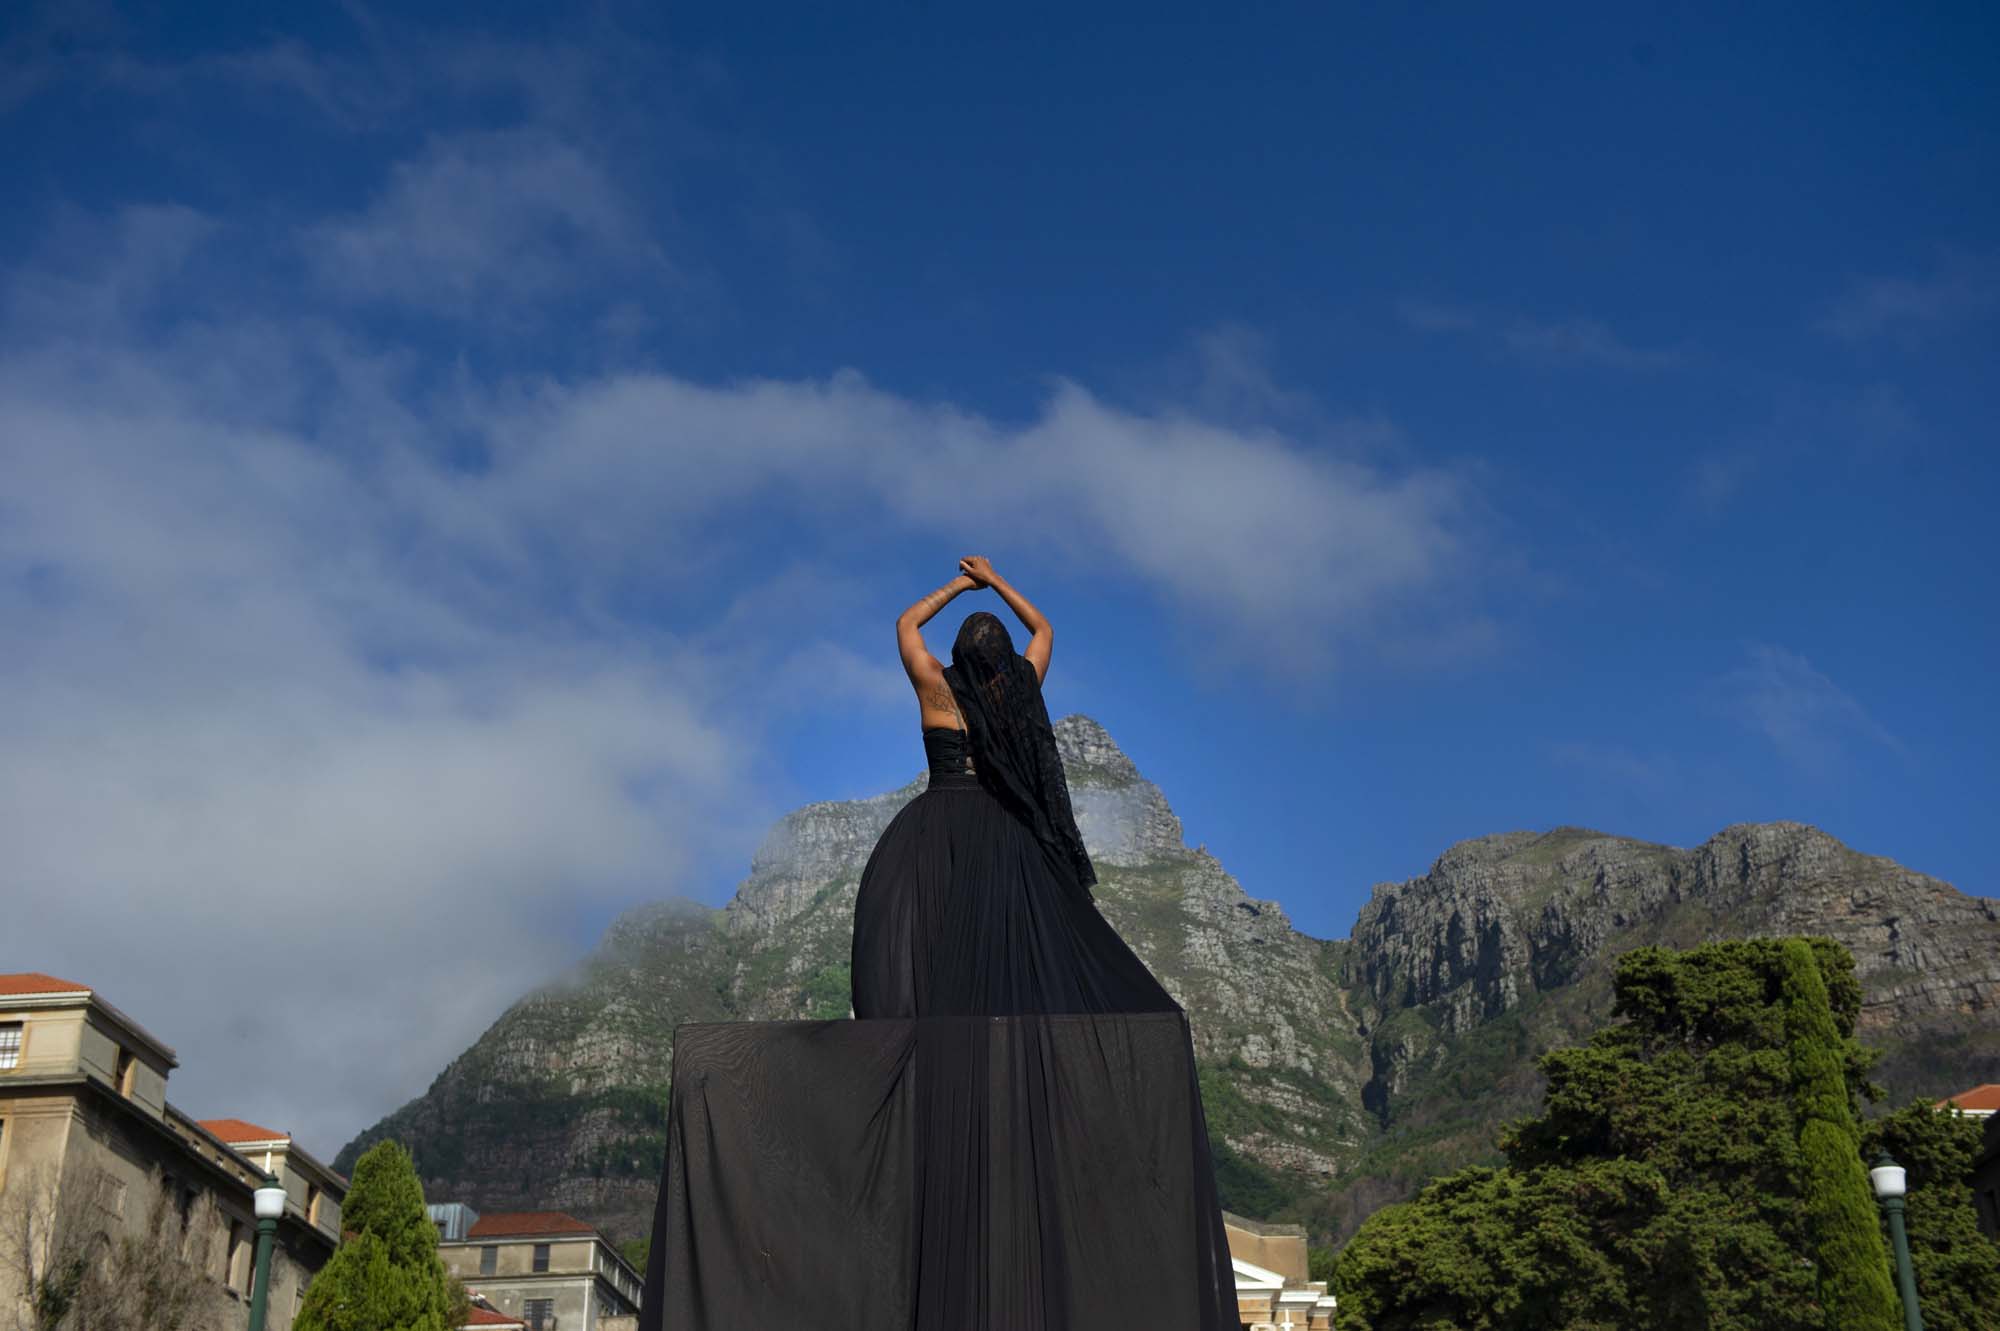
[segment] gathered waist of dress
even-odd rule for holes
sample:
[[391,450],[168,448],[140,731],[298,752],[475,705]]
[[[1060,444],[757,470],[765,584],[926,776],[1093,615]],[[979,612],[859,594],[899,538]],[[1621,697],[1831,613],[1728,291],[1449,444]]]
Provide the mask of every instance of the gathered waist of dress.
[[978,782],[965,732],[953,727],[926,727],[922,733],[929,771],[931,788],[977,788]]

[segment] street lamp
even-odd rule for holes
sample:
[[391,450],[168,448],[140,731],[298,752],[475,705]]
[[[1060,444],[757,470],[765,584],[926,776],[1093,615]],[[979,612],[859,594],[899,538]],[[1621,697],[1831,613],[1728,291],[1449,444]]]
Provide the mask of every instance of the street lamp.
[[255,1252],[253,1284],[248,1331],[264,1331],[268,1299],[271,1255],[278,1221],[284,1214],[287,1198],[286,1191],[276,1176],[266,1173],[253,1195],[254,1211],[257,1221],[257,1240]]
[[1915,1285],[1904,1220],[1906,1173],[1885,1151],[1869,1172],[1875,1193],[1887,1217],[1892,1238],[1906,1331],[1924,1331]]

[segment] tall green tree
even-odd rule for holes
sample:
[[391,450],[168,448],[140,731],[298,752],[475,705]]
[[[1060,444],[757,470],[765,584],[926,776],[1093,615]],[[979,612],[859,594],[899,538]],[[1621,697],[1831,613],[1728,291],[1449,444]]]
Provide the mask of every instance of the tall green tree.
[[383,1140],[369,1150],[356,1163],[341,1218],[347,1237],[310,1284],[294,1326],[299,1331],[454,1331],[452,1283],[437,1252],[437,1230],[427,1216],[422,1188],[409,1153],[396,1140]]
[[1928,1100],[1919,1100],[1870,1124],[1863,1135],[1863,1158],[1870,1161],[1885,1150],[1907,1169],[1906,1225],[1922,1315],[1927,1331],[1987,1331],[2000,1315],[2000,1245],[1980,1231],[1971,1191],[1971,1173],[1980,1147],[1983,1120],[1934,1109]]
[[1803,939],[1787,939],[1782,946],[1785,1023],[1798,1123],[1803,1211],[1819,1296],[1828,1331],[1897,1331],[1902,1312],[1890,1278],[1890,1257],[1860,1151],[1860,1134],[1851,1090],[1843,1077],[1842,1043],[1821,969],[1809,944]]
[[[1615,978],[1614,1022],[1581,1047],[1552,1051],[1539,1061],[1548,1083],[1541,1114],[1503,1136],[1506,1168],[1465,1170],[1370,1218],[1338,1257],[1333,1281],[1340,1327],[1355,1331],[1579,1331],[1638,1326],[1676,1331],[1826,1331],[1810,1234],[1804,1213],[1804,1163],[1786,944],[1750,939],[1679,951],[1640,948],[1620,958]],[[1862,998],[1849,954],[1828,939],[1801,944],[1821,981],[1821,1023],[1811,1027],[1823,1094],[1848,1111],[1865,1088],[1869,1055],[1852,1037]]]

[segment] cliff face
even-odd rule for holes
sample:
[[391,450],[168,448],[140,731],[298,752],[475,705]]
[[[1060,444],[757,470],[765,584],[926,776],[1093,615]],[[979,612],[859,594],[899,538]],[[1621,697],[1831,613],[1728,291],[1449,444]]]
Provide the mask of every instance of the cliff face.
[[[1377,886],[1348,940],[1315,940],[1296,931],[1277,902],[1254,899],[1204,850],[1187,848],[1172,808],[1094,721],[1070,715],[1056,727],[1079,822],[1099,871],[1098,906],[1191,1014],[1227,1206],[1253,1214],[1295,1214],[1325,1238],[1438,1171],[1491,1153],[1494,1129],[1539,1096],[1534,1054],[1580,1037],[1607,1017],[1611,958],[1631,946],[1780,933],[1830,934],[1854,951],[1868,994],[1863,1036],[1887,1052],[1878,1074],[1897,1098],[2000,1079],[2000,919],[1994,905],[1798,824],[1734,825],[1695,849],[1674,849],[1573,828],[1492,835],[1452,846],[1422,878]],[[564,1208],[625,1236],[646,1232],[659,1170],[672,1028],[681,1021],[848,1016],[850,926],[860,870],[886,822],[923,787],[922,779],[876,799],[807,805],[778,822],[725,909],[676,900],[628,912],[568,982],[524,997],[418,1098],[357,1138],[337,1158],[343,1168],[378,1137],[395,1135],[413,1146],[430,1195],[492,1208]]]

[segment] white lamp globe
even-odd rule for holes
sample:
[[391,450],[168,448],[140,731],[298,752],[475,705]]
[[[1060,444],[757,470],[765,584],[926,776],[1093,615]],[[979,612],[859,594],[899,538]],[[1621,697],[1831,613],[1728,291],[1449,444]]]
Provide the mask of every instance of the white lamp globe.
[[286,1190],[275,1180],[268,1180],[264,1185],[256,1188],[253,1195],[255,1216],[260,1220],[275,1220],[283,1217],[287,1198]]
[[1895,1163],[1885,1153],[1877,1165],[1868,1172],[1877,1198],[1884,1200],[1902,1198],[1906,1191],[1906,1170]]

